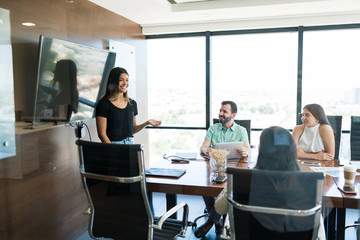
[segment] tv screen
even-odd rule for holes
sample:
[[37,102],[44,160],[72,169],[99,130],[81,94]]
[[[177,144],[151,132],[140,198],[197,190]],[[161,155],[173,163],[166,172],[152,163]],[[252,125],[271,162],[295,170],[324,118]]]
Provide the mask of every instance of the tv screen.
[[94,108],[97,102],[105,92],[105,86],[109,73],[114,66],[116,54],[109,51],[95,48],[72,42],[44,36],[40,36],[39,47],[39,55],[37,77],[37,85],[33,124],[42,121],[62,121],[67,122],[88,119],[94,117]]

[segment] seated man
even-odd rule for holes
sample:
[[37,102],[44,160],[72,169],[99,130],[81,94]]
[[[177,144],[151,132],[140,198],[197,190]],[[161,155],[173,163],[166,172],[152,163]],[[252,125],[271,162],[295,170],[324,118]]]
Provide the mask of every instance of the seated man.
[[[243,147],[236,149],[239,153],[241,157],[247,157],[250,150],[250,147],[248,141],[248,136],[245,128],[235,123],[234,119],[237,113],[237,106],[234,102],[230,101],[222,101],[221,106],[219,114],[219,123],[214,124],[208,129],[206,134],[205,139],[200,149],[201,153],[205,155],[205,156],[209,156],[209,154],[216,143],[227,142],[244,142]],[[218,235],[222,232],[220,221],[220,215],[216,213],[214,207],[215,197],[207,197],[203,197],[209,215],[208,219],[203,225],[196,229],[194,233],[197,238],[203,238],[215,223],[216,233]]]

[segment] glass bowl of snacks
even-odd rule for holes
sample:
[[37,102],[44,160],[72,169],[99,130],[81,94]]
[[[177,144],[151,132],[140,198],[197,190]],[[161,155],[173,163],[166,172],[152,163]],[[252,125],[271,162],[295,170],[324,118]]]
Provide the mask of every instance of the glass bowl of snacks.
[[211,180],[213,181],[217,176],[221,175],[225,175],[226,173],[225,174],[227,164],[227,160],[226,155],[227,157],[228,153],[226,150],[217,149],[213,149],[209,154],[210,158],[211,176]]

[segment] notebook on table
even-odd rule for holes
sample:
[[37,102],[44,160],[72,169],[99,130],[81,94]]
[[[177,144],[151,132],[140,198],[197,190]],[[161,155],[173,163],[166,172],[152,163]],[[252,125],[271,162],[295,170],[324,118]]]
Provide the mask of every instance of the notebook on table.
[[165,177],[178,178],[182,176],[182,175],[186,173],[186,169],[180,169],[162,168],[150,168],[145,171],[146,176],[150,176]]

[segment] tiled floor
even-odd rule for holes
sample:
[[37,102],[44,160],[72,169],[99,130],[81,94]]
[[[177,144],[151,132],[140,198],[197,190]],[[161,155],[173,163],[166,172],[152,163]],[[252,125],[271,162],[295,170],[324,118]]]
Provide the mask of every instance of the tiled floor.
[[[182,202],[186,202],[189,206],[189,221],[195,220],[195,218],[203,213],[205,206],[202,197],[196,196],[182,195],[178,195],[177,198],[178,203]],[[153,202],[155,211],[155,215],[159,216],[166,212],[165,198],[165,194],[159,193],[153,193]],[[346,225],[350,225],[360,218],[360,210],[352,209],[348,209],[346,213]],[[345,240],[356,240],[356,228],[348,228],[345,232]],[[187,233],[185,238],[178,237],[177,240],[193,240],[198,239],[194,235],[192,227],[188,227]],[[215,232],[215,228],[213,227],[203,240],[219,240],[220,238],[216,236]],[[89,237],[87,231],[80,236],[77,240],[90,240],[91,238]],[[199,219],[198,226],[204,223],[204,219]],[[182,216],[182,213],[179,213],[178,216]]]
[[[197,217],[203,214],[205,207],[205,205],[202,197],[198,196],[181,195],[177,195],[177,203],[183,202],[187,203],[189,207],[189,221],[193,221]],[[165,212],[165,194],[155,194],[154,197],[154,201],[155,215],[158,216]],[[192,240],[199,239],[194,236],[194,229],[188,226],[186,237],[184,238],[178,237],[177,240],[181,240],[184,239],[188,240]],[[220,239],[222,238],[217,238],[214,225],[212,228],[204,238],[201,239],[206,240],[211,240]],[[205,218],[200,218],[197,223],[197,226],[201,226],[205,222]],[[182,216],[182,213],[178,213],[178,218]]]
[[[204,212],[205,205],[201,196],[177,195],[177,201],[178,203],[182,202],[186,202],[189,207],[189,221],[193,220]],[[165,194],[161,193],[153,193],[153,203],[155,211],[155,216],[160,216],[166,212],[166,203]],[[194,235],[192,227],[188,227],[186,237],[184,238],[178,237],[177,240],[191,240],[198,239]],[[216,240],[221,239],[215,235],[215,227],[213,227],[205,237],[201,239],[206,240]],[[91,240],[87,232],[85,232],[76,240]],[[204,217],[198,221],[198,226],[204,223]],[[178,212],[178,217],[182,217],[182,212]]]
[[[346,226],[352,225],[356,221],[360,218],[360,210],[354,209],[347,209],[346,214]],[[348,240],[354,240],[358,239],[360,240],[360,228],[359,231],[359,238],[357,238],[357,229],[353,227],[352,227],[345,230],[345,239]]]

